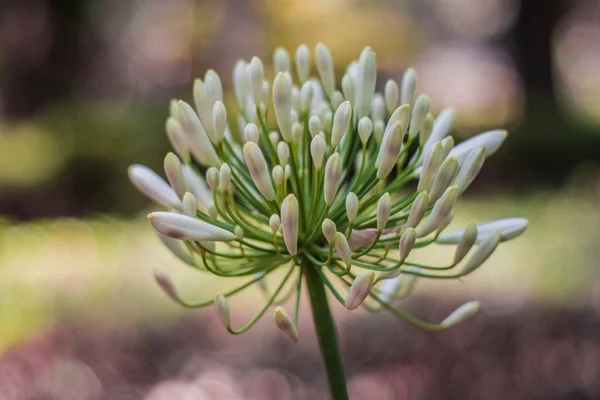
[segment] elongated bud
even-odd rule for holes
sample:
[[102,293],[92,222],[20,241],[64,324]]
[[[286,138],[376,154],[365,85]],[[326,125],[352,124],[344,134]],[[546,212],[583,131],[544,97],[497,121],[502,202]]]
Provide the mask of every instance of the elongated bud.
[[356,110],[359,118],[367,116],[370,110],[375,88],[377,70],[375,53],[367,46],[361,53],[359,60],[357,89],[355,103]]
[[281,165],[277,165],[273,168],[272,173],[272,178],[276,185],[280,185],[283,183],[284,179],[284,170],[282,166]]
[[409,227],[404,230],[401,236],[399,243],[399,248],[400,260],[403,261],[407,258],[411,251],[416,241],[417,236],[414,228]]
[[279,230],[281,226],[281,220],[278,214],[272,214],[270,218],[269,219],[269,225],[271,230],[273,234],[276,234]]
[[190,162],[190,155],[185,133],[183,129],[177,120],[173,117],[168,117],[166,124],[166,128],[167,136],[169,140],[172,147],[182,160],[186,164]]
[[230,313],[228,304],[227,300],[225,296],[219,293],[216,296],[214,303],[215,312],[220,321],[225,327],[229,328],[231,323],[230,320]]
[[206,184],[194,170],[192,166],[186,165],[182,165],[182,173],[186,183],[188,189],[196,198],[196,199],[206,207],[210,203],[212,202],[212,194]]
[[177,120],[181,125],[186,135],[190,151],[196,160],[201,164],[205,166],[212,166],[219,167],[221,162],[198,116],[188,104],[182,101],[178,101],[178,107]]
[[286,164],[284,169],[285,175],[285,180],[288,180],[290,178],[291,174],[291,168],[289,164]]
[[297,86],[293,85],[292,88],[292,111],[297,112],[301,111],[301,105],[300,90]]
[[261,114],[264,115],[269,106],[270,94],[270,86],[269,81],[265,80],[263,81],[262,90],[263,94],[262,95],[263,102],[260,106]]
[[260,105],[263,101],[263,92],[264,70],[263,65],[261,61],[258,57],[253,57],[249,65],[250,87],[253,100],[256,105]]
[[216,143],[213,133],[212,116],[212,109],[214,102],[210,100],[207,94],[207,85],[200,79],[195,79],[193,90],[194,101],[199,119],[209,138],[212,143]]
[[223,93],[222,84],[219,76],[214,70],[210,69],[206,73],[204,79],[205,84],[206,88],[206,94],[210,104],[214,104],[215,102],[223,100]]
[[341,92],[337,90],[335,90],[331,98],[331,104],[334,109],[337,109],[345,100],[345,99]]
[[[454,139],[450,136],[448,136],[441,141],[441,143],[443,150],[443,157],[444,159],[448,157],[454,145]],[[459,164],[460,166],[460,161]]]
[[180,303],[181,301],[179,296],[169,276],[166,272],[161,269],[156,268],[154,272],[154,276],[155,280],[159,286],[168,297],[175,302]]
[[276,73],[283,72],[290,72],[291,68],[290,57],[288,53],[285,49],[279,47],[275,49],[273,56],[273,63]]
[[507,131],[503,130],[492,130],[477,135],[453,147],[449,155],[456,158],[461,164],[466,157],[472,150],[483,146],[487,157],[495,153],[507,137]]
[[244,159],[254,183],[258,190],[268,201],[272,201],[275,199],[275,195],[269,174],[269,172],[266,161],[262,152],[257,144],[253,142],[247,142],[243,148]]
[[206,175],[207,183],[212,192],[216,192],[218,188],[219,184],[219,169],[215,168],[216,167],[212,167],[207,170]]
[[378,203],[376,212],[377,226],[378,231],[383,231],[389,219],[391,210],[391,202],[389,193],[384,193],[379,200]]
[[408,104],[412,106],[415,97],[417,81],[417,74],[415,70],[410,68],[404,72],[401,84],[400,104]]
[[212,202],[207,205],[207,212],[209,216],[212,220],[216,220],[218,216],[218,212],[214,204]]
[[342,88],[343,94],[345,99],[353,103],[355,102],[355,82],[351,75],[345,75],[342,80]]
[[463,193],[473,181],[481,169],[485,160],[485,150],[482,145],[481,147],[471,150],[465,159],[453,184],[459,187],[459,193]]
[[171,186],[166,182],[162,178],[149,168],[140,164],[136,164],[128,167],[128,172],[129,178],[134,186],[151,200],[160,205],[166,208],[173,208],[180,209],[182,204],[178,196]]
[[320,133],[321,129],[321,121],[319,117],[315,115],[314,115],[312,116],[311,116],[308,123],[309,131],[311,135],[313,138]]
[[[519,236],[526,230],[528,223],[527,219],[523,218],[507,218],[488,222],[476,225],[478,234],[477,238],[477,242],[480,242],[488,236],[496,231],[500,233],[501,237],[501,241],[506,241]],[[461,229],[456,231],[441,234],[436,241],[443,244],[457,244],[461,239],[466,229]]]
[[246,105],[247,100],[250,90],[249,88],[250,84],[249,82],[248,65],[244,60],[238,60],[235,65],[233,71],[233,76],[234,90],[237,104],[239,109],[244,109]]
[[441,322],[440,325],[445,328],[448,328],[463,322],[470,318],[477,313],[480,307],[480,303],[477,301],[470,301],[460,306]]
[[148,215],[148,218],[153,227],[160,233],[171,238],[183,240],[195,240],[223,241],[228,242],[235,239],[234,234],[230,232],[206,222],[181,214],[169,212],[154,212]]
[[220,143],[223,139],[227,125],[227,115],[226,110],[224,105],[221,101],[217,101],[214,105],[212,114],[213,126],[213,135],[216,144]]
[[358,212],[359,202],[359,200],[356,194],[352,192],[349,192],[346,198],[346,209],[348,220],[350,223],[354,222]]
[[223,163],[219,171],[219,184],[220,190],[224,193],[227,191],[231,182],[231,170],[230,166],[226,163]]
[[394,123],[399,122],[406,128],[409,124],[410,120],[410,114],[411,106],[408,104],[403,104],[395,110],[389,118],[385,134],[387,135],[389,130],[391,130]]
[[303,129],[302,124],[301,124],[297,122],[293,124],[292,129],[292,143],[294,144],[298,144],[302,138],[303,136]]
[[289,146],[284,142],[279,142],[277,146],[277,152],[280,165],[285,166],[288,162],[290,154]]
[[435,119],[432,128],[431,134],[429,138],[426,143],[425,148],[434,144],[435,142],[440,141],[447,137],[450,133],[455,120],[456,115],[454,109],[444,109]]
[[483,264],[491,255],[495,250],[500,241],[501,237],[499,232],[495,231],[486,236],[476,248],[472,255],[466,262],[460,272],[460,275],[463,276],[469,274]]
[[184,194],[183,199],[183,214],[187,216],[195,218],[196,217],[197,209],[197,199],[192,193],[188,192]]
[[397,122],[393,124],[393,129],[389,131],[389,133],[385,134],[381,145],[378,158],[379,162],[377,173],[377,179],[385,179],[390,173],[395,165],[402,147],[403,141],[403,135],[404,129],[401,123]]
[[419,133],[427,115],[429,113],[430,103],[429,97],[425,95],[420,95],[415,103],[412,113],[410,122],[409,133],[409,138],[414,138]]
[[454,210],[451,210],[442,220],[439,225],[436,229],[436,235],[441,233],[442,232],[449,226],[453,219],[454,215]]
[[373,130],[373,125],[371,120],[367,117],[364,117],[359,120],[358,124],[358,128],[357,128],[360,140],[363,145],[366,145],[370,137]]
[[340,232],[336,232],[334,236],[333,242],[338,255],[342,260],[348,267],[352,264],[351,250],[347,240],[345,236]]
[[276,148],[280,140],[279,132],[275,131],[271,131],[268,136],[269,140],[270,141],[274,148]]
[[331,220],[331,219],[327,218],[323,221],[322,226],[322,231],[326,239],[330,244],[334,243],[335,236],[337,232],[337,228],[335,223]]
[[297,49],[295,58],[296,68],[297,75],[300,82],[303,83],[309,78],[310,72],[310,55],[308,47],[302,43]]
[[430,190],[431,186],[436,175],[438,169],[444,160],[443,155],[443,149],[440,141],[430,148],[429,148],[424,160],[423,167],[421,170],[420,175],[417,191]]
[[181,169],[182,167],[181,162],[177,156],[173,153],[168,153],[165,158],[164,165],[165,173],[170,184],[173,189],[176,193],[179,198],[183,198],[183,196],[187,190],[184,178],[183,177]]
[[273,315],[273,319],[276,325],[283,335],[294,342],[298,342],[299,339],[297,329],[292,320],[287,313],[281,306],[277,306]]
[[452,186],[445,191],[441,198],[437,200],[429,216],[425,222],[417,231],[417,237],[423,237],[439,228],[442,223],[448,215],[453,210],[458,194],[458,189],[456,186]]
[[381,93],[375,93],[373,99],[371,109],[372,109],[371,113],[371,117],[375,120],[383,120],[387,117],[386,113],[386,109],[385,100]]
[[337,109],[334,116],[332,129],[331,142],[332,147],[335,148],[340,142],[348,129],[351,117],[352,117],[352,109],[351,105],[349,101],[344,101]]
[[[452,157],[448,157],[442,164],[436,173],[435,177],[431,186],[430,195],[430,200],[433,201],[437,200],[452,182],[457,175],[459,167],[456,159]],[[460,186],[459,188],[459,195],[460,193]]]
[[291,141],[291,136],[292,122],[291,118],[292,104],[292,87],[288,79],[280,71],[277,75],[274,81],[273,88],[273,105],[277,122],[280,129],[281,134],[285,141]]
[[371,271],[360,273],[356,278],[355,278],[349,290],[345,303],[346,309],[353,310],[359,307],[364,301],[368,295],[373,283],[374,279],[374,273]]
[[419,134],[419,146],[424,149],[425,144],[429,138],[431,134],[431,131],[433,127],[433,124],[434,118],[432,114],[428,114],[424,121],[420,131]]
[[242,227],[238,225],[234,228],[234,235],[239,239],[243,239],[245,235],[244,236],[244,231]]
[[386,83],[384,91],[385,95],[385,101],[386,107],[389,113],[390,113],[397,108],[399,100],[399,89],[397,84],[394,80],[390,79]]
[[195,266],[195,262],[193,257],[185,250],[180,241],[163,235],[157,232],[157,235],[163,244],[170,250],[172,254],[185,263],[191,266]]
[[319,42],[316,47],[315,52],[315,56],[317,69],[325,92],[328,98],[331,98],[334,92],[335,88],[335,78],[333,61],[330,53],[326,46]]
[[259,140],[259,132],[257,126],[253,123],[251,123],[246,125],[244,129],[244,137],[247,143],[248,142],[253,142],[258,144]]
[[303,84],[301,89],[300,96],[301,109],[302,113],[308,113],[310,110],[311,103],[313,99],[315,89],[313,83],[308,81]]
[[457,264],[463,260],[470,250],[475,243],[478,235],[477,225],[471,223],[465,228],[456,248],[453,261],[453,264]]
[[299,213],[298,202],[296,198],[293,194],[289,194],[283,201],[281,205],[281,224],[285,243],[289,254],[293,256],[297,253],[298,227]]
[[413,228],[417,226],[421,221],[430,203],[430,199],[427,191],[423,191],[418,194],[413,203],[410,210],[408,219],[406,225]]
[[331,132],[332,128],[333,120],[331,113],[327,113],[321,116],[322,126],[322,130],[326,132]]
[[340,181],[342,170],[342,162],[338,153],[333,153],[329,158],[326,164],[325,170],[324,185],[324,196],[325,204],[328,205],[332,204],[336,194]]

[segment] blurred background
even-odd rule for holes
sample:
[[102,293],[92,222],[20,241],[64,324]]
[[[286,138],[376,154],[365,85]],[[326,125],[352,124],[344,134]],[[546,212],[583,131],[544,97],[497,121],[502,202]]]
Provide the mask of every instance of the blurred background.
[[[126,166],[140,162],[159,171],[169,146],[163,129],[171,97],[190,99],[192,79],[213,67],[220,75],[227,91],[225,100],[232,104],[231,70],[236,60],[257,55],[270,65],[273,48],[282,46],[292,53],[299,44],[326,43],[334,58],[338,78],[366,44],[377,52],[379,88],[391,77],[399,81],[405,68],[412,65],[419,73],[418,92],[429,93],[435,112],[452,105],[458,113],[454,138],[465,138],[490,128],[507,127],[510,136],[460,202],[455,225],[514,216],[528,217],[531,226],[521,238],[502,245],[485,267],[462,282],[423,283],[405,307],[421,318],[436,322],[463,300],[481,299],[483,311],[470,322],[444,333],[428,334],[383,315],[372,316],[335,307],[352,399],[600,399],[600,239],[600,2],[591,0],[227,0],[7,0],[0,7],[0,400],[258,399],[326,399],[326,381],[320,365],[309,313],[304,303],[298,345],[285,340],[267,318],[242,337],[226,336],[211,310],[185,311],[174,305],[154,286],[152,269],[163,265],[187,297],[207,297],[227,283],[189,271],[163,248],[144,218],[152,206],[127,182]],[[252,290],[232,303],[235,323],[247,320],[260,305],[260,293]],[[452,255],[442,247],[428,259],[441,262]]]

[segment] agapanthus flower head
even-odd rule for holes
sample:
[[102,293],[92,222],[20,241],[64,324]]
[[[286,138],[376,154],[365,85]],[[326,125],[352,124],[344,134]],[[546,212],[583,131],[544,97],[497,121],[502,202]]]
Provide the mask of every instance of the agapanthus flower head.
[[[252,326],[270,307],[296,294],[295,310],[291,317],[280,305],[275,311],[274,322],[289,339],[297,340],[298,309],[304,275],[316,273],[322,284],[347,308],[387,309],[403,320],[426,329],[442,330],[470,317],[478,308],[478,302],[467,302],[439,324],[429,324],[401,312],[392,304],[409,295],[418,279],[460,279],[473,271],[489,258],[500,243],[522,234],[528,224],[524,218],[510,218],[445,232],[454,215],[458,197],[467,189],[486,161],[507,138],[504,130],[487,131],[455,145],[450,135],[456,112],[447,108],[434,117],[428,96],[416,93],[417,72],[409,68],[399,81],[377,82],[376,54],[366,47],[341,77],[336,77],[332,53],[321,43],[313,52],[304,44],[297,49],[294,57],[279,47],[273,57],[275,76],[267,78],[265,64],[257,57],[236,62],[233,73],[234,105],[225,101],[220,77],[212,70],[193,84],[193,106],[181,100],[172,101],[165,129],[174,151],[164,158],[166,181],[145,166],[133,165],[128,172],[134,185],[164,210],[149,214],[149,221],[167,247],[180,259],[198,270],[224,277],[248,277],[247,283],[206,301],[191,302],[181,298],[165,272],[156,273],[157,282],[170,298],[187,307],[213,306],[228,331],[239,334]],[[232,328],[227,298],[257,282],[269,298],[257,316],[240,328]],[[455,257],[442,267],[416,263],[419,254],[437,245],[456,245]],[[273,288],[265,282],[273,275],[278,281]],[[340,293],[340,286],[347,288],[347,294]],[[317,68],[311,71],[311,56]]]

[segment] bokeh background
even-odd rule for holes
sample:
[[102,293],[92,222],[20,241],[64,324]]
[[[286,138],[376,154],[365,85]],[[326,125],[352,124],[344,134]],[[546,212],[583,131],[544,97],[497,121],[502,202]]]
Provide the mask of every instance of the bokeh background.
[[[306,303],[300,322],[300,342],[294,345],[281,336],[268,317],[242,337],[227,336],[211,311],[185,311],[170,303],[152,282],[152,268],[163,265],[188,297],[207,297],[227,283],[188,270],[163,248],[144,218],[152,206],[128,184],[126,166],[139,161],[159,170],[169,145],[163,130],[171,97],[191,99],[191,81],[211,67],[220,73],[231,103],[231,69],[237,59],[259,55],[270,68],[272,50],[279,45],[293,52],[299,44],[325,43],[333,54],[338,78],[366,44],[377,52],[379,87],[411,65],[419,72],[418,91],[430,94],[435,113],[450,105],[459,113],[454,137],[465,138],[490,128],[505,127],[511,132],[505,146],[487,162],[482,174],[460,202],[455,225],[519,215],[530,219],[530,227],[520,239],[503,244],[486,266],[462,282],[420,285],[405,307],[424,319],[436,321],[464,300],[481,299],[483,311],[468,323],[444,333],[427,334],[383,314],[374,316],[335,307],[352,399],[600,399],[600,84],[600,3],[593,0],[91,0],[7,0],[0,7],[0,400],[314,399],[328,398]],[[244,321],[260,306],[261,294],[252,290],[232,303],[235,321]],[[427,258],[440,262],[451,256],[445,248]]]

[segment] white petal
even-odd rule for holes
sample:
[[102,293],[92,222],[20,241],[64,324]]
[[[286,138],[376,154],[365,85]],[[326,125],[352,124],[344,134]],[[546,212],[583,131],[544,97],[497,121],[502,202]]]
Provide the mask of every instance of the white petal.
[[507,132],[504,130],[492,130],[477,135],[454,146],[450,152],[449,156],[454,157],[461,163],[470,151],[480,146],[484,147],[486,151],[486,158],[497,151],[507,137]]
[[168,208],[175,208],[180,209],[182,205],[181,201],[170,185],[157,174],[149,168],[143,165],[136,164],[129,167],[128,172],[129,177],[134,186],[149,198],[158,204]]
[[155,212],[148,215],[148,218],[153,226],[159,233],[172,238],[184,240],[192,240],[227,241],[231,241],[236,238],[234,234],[226,230],[205,222],[198,219],[171,212]]
[[[506,241],[521,235],[526,229],[528,224],[528,220],[524,218],[507,218],[488,222],[477,225],[478,236],[477,237],[477,244],[483,240],[492,232],[497,231],[501,233],[501,241]],[[461,229],[454,231],[440,234],[436,241],[443,244],[457,244],[462,236],[465,229]]]

